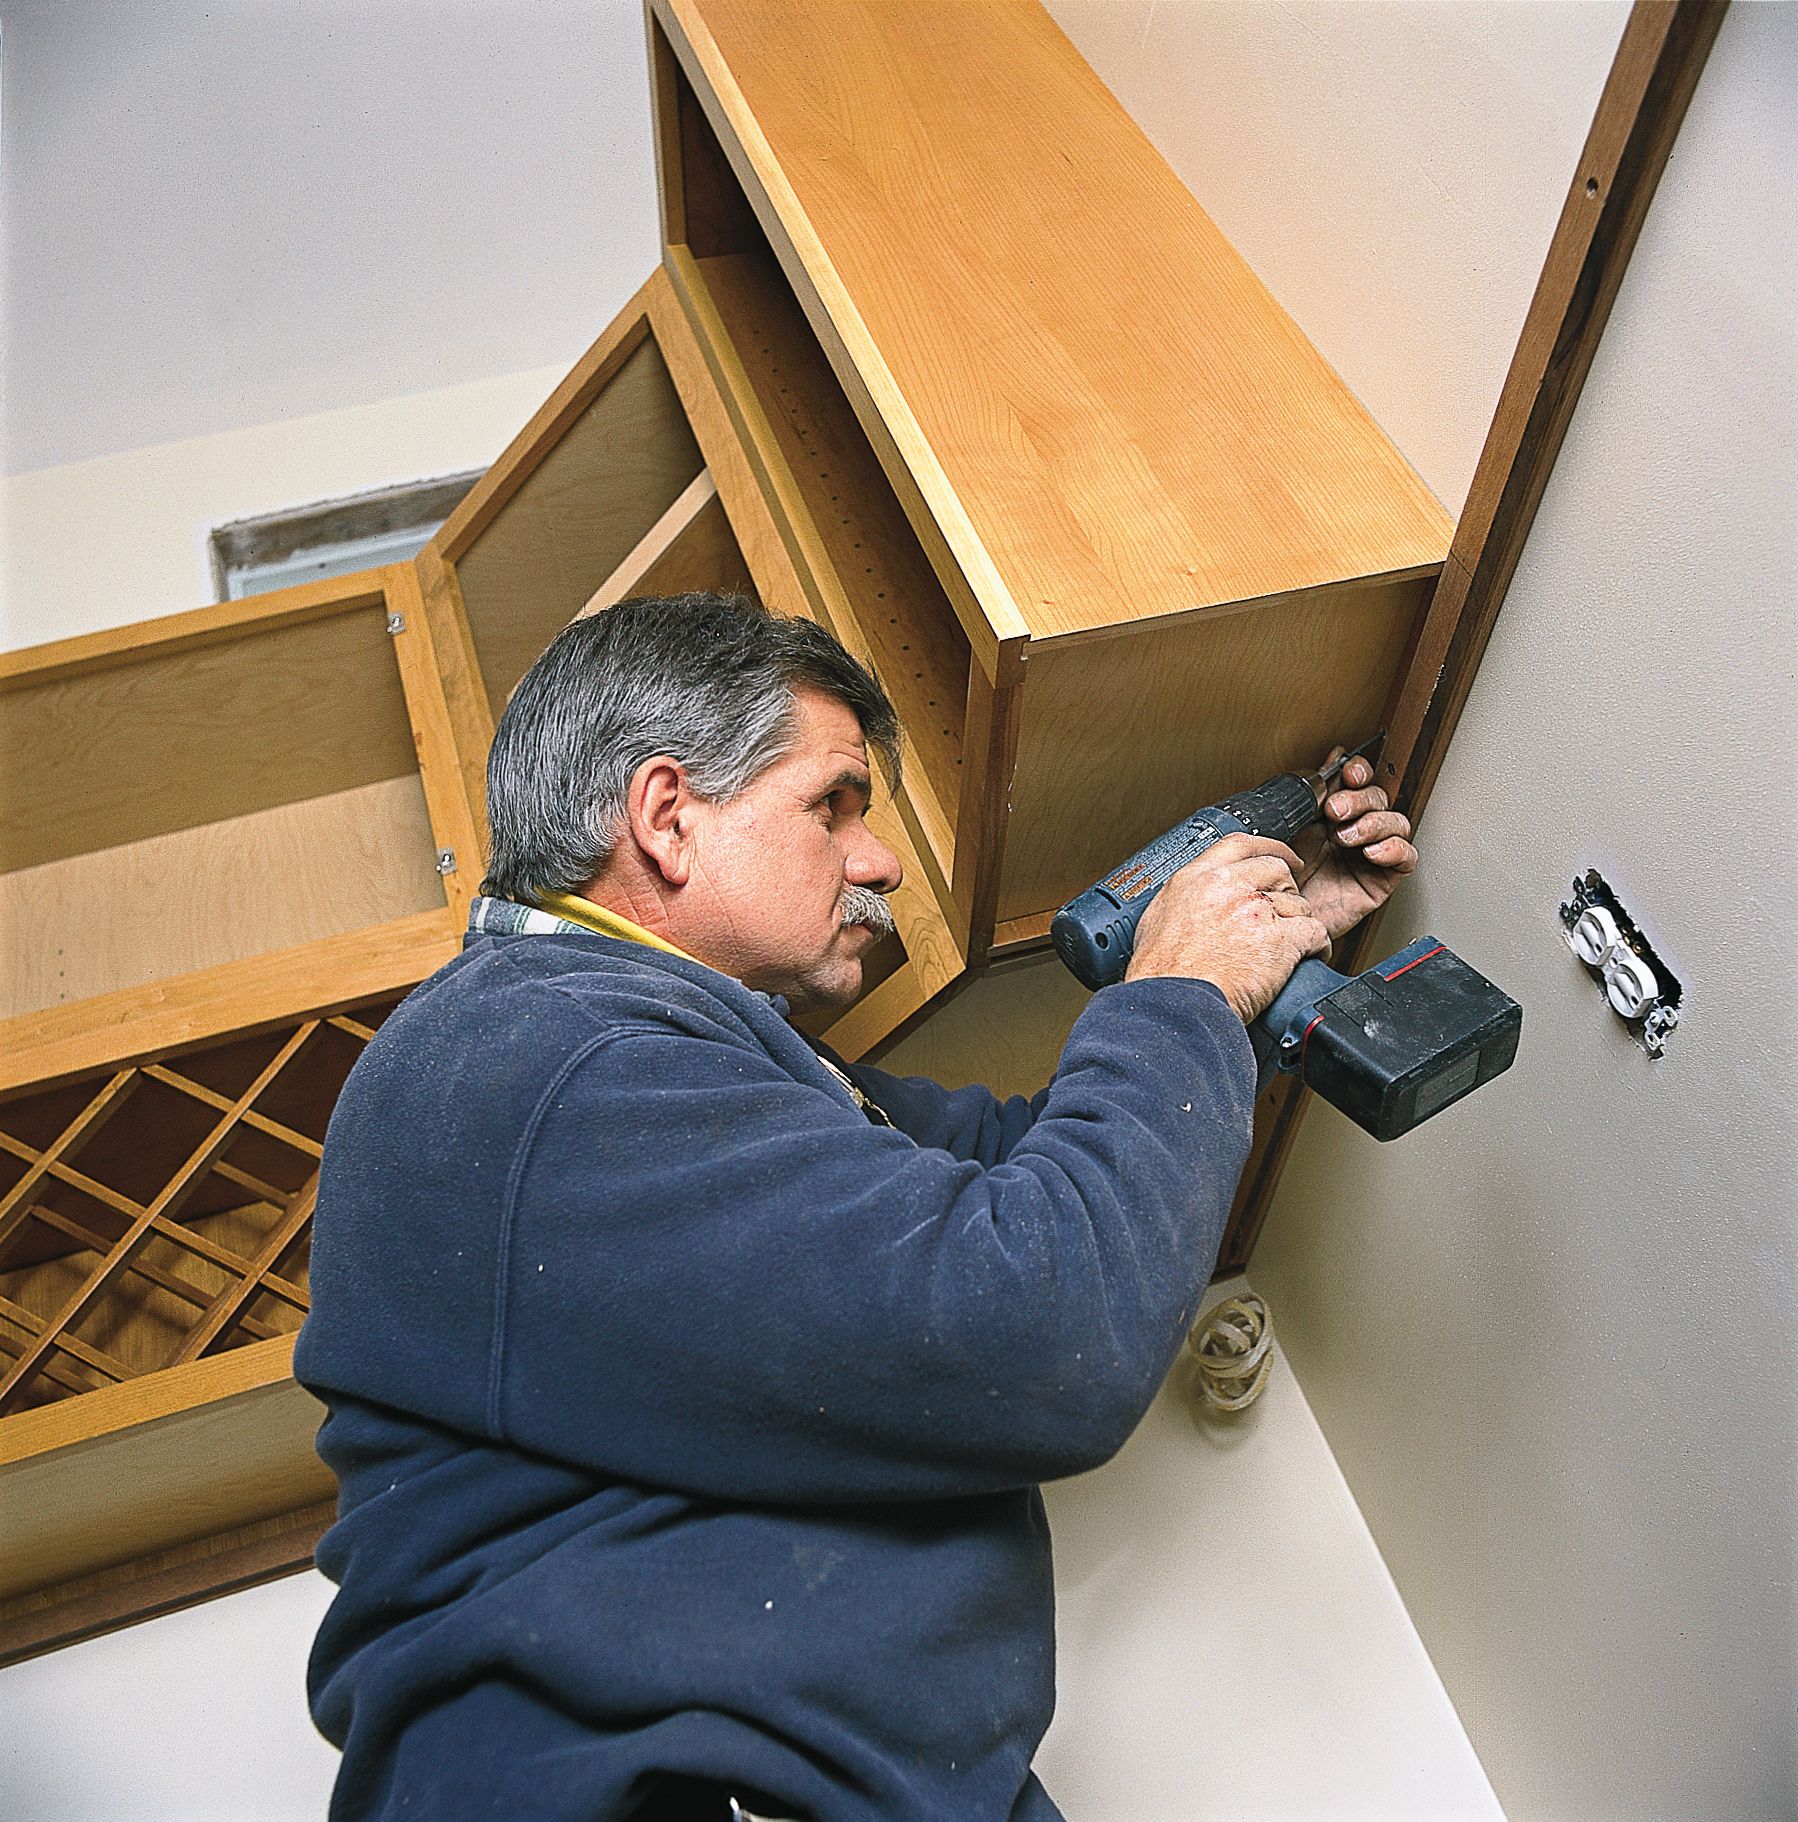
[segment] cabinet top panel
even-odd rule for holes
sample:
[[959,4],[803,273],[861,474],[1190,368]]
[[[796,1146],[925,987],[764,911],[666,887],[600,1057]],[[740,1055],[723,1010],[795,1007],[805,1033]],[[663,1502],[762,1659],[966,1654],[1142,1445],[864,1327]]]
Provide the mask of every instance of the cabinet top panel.
[[1056,638],[1371,576],[1426,572],[1442,563],[1453,526],[1442,508],[1035,0],[934,0],[923,8],[845,0],[658,0],[654,4],[834,361],[884,423],[1000,637]]

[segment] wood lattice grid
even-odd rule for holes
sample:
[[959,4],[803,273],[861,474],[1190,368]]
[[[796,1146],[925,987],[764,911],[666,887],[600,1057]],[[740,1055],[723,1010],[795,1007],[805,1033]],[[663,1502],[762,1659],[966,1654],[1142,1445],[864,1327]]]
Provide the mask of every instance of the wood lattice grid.
[[133,1062],[0,1107],[0,1226],[0,1413],[71,1396],[297,1328],[307,1308],[307,1254],[325,1121],[347,1071],[389,1007],[298,1020],[251,1038],[233,1037],[177,1057]]

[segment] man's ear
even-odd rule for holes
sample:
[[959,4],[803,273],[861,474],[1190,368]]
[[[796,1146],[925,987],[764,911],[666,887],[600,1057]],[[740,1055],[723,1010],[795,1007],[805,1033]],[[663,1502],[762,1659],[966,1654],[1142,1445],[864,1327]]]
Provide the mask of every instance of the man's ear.
[[689,785],[685,768],[673,758],[662,754],[643,762],[632,776],[627,799],[627,813],[630,832],[646,863],[653,867],[667,885],[678,887],[688,883],[693,865],[694,808],[697,801]]

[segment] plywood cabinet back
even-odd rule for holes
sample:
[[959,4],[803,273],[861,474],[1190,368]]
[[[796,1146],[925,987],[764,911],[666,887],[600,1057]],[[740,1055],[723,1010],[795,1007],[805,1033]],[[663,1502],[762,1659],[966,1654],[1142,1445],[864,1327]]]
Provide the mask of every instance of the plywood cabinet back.
[[40,679],[28,668],[36,654],[20,654],[17,678],[0,680],[0,751],[8,781],[0,806],[0,869],[8,872],[412,774],[418,764],[384,611],[379,598],[370,606],[247,632],[229,640],[165,649],[152,641],[104,663]]
[[527,667],[602,586],[699,472],[702,462],[653,339],[639,339],[585,410],[529,457],[528,469],[495,515],[456,561],[456,574],[477,659],[495,717]]
[[880,417],[998,635],[1050,639],[1365,577],[1420,574],[1441,564],[1450,532],[1445,513],[1034,0],[938,0],[924,30],[910,10],[842,0],[653,0],[653,7],[853,404]]
[[0,808],[0,1020],[440,909],[446,903],[407,700],[381,589],[349,585],[346,605],[324,608],[315,589],[186,616],[158,625],[10,655],[0,670],[0,742],[8,783]]
[[1190,810],[1281,771],[1318,765],[1334,742],[1355,743],[1376,732],[1389,684],[1429,595],[1428,581],[1366,584],[1316,592],[1233,612],[1218,612],[1140,630],[1131,637],[1043,649],[1029,666],[998,909],[1000,922],[1050,913]]
[[415,774],[187,829],[0,876],[0,932],[7,945],[0,976],[0,1020],[379,925],[444,907],[443,883],[434,864],[433,833],[419,777]]

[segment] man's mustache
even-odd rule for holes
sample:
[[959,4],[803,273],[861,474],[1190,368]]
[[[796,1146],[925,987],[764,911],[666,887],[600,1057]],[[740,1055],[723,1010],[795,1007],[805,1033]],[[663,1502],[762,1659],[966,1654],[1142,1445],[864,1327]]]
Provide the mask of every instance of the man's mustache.
[[838,906],[840,920],[845,925],[858,924],[867,926],[881,937],[893,935],[896,927],[890,905],[880,893],[855,885],[845,885]]

